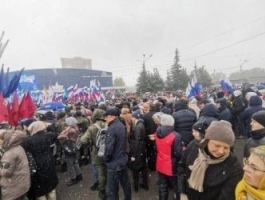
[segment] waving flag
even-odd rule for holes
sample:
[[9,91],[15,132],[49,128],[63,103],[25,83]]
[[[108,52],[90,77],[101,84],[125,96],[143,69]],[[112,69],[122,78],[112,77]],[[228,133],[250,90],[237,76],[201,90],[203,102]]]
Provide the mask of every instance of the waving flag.
[[11,106],[11,108],[9,104],[9,124],[13,126],[17,126],[19,121],[19,107],[18,96],[17,92],[14,92],[13,101]]
[[0,122],[7,122],[8,120],[8,110],[3,97],[2,93],[0,91]]
[[5,82],[4,78],[5,80],[4,71],[4,66],[3,64],[1,69],[0,76],[0,92],[3,93],[5,88]]
[[190,83],[189,81],[187,88],[186,89],[186,97],[189,98],[193,96],[196,97],[194,96],[199,96],[201,95],[200,86],[197,80],[197,78],[195,74],[194,75],[192,79]]
[[233,92],[234,91],[233,86],[229,79],[225,77],[224,79],[220,81],[221,89],[226,95],[228,92]]
[[200,89],[199,82],[198,84],[197,78],[195,73],[194,75],[191,82],[191,87],[193,91],[194,95],[195,96],[199,96],[201,94]]
[[10,81],[7,88],[5,89],[4,93],[4,97],[8,97],[18,88],[20,79],[22,74],[24,70],[24,68],[22,68],[19,72],[14,75]]

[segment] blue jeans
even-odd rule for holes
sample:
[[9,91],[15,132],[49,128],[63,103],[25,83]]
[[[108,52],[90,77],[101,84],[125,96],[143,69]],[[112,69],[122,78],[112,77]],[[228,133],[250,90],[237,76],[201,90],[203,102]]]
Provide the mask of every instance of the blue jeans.
[[125,198],[123,199],[127,200],[131,200],[131,186],[128,175],[127,168],[125,168],[119,171],[112,171],[108,170],[107,173],[107,184],[106,189],[107,199],[110,200],[119,200],[119,183],[120,183],[124,193]]

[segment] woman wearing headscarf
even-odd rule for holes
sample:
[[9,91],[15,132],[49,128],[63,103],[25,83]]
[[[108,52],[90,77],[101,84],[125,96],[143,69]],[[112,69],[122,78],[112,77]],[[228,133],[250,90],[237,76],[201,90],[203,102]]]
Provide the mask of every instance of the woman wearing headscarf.
[[26,152],[30,152],[36,163],[37,167],[36,173],[31,177],[31,188],[28,195],[30,199],[46,200],[56,200],[56,191],[55,189],[58,184],[58,180],[55,168],[55,160],[53,155],[51,146],[55,143],[56,139],[56,133],[46,132],[47,125],[42,121],[35,121],[29,125],[28,130],[30,134],[23,142],[22,145]]
[[193,200],[234,200],[235,196],[234,192],[237,184],[241,179],[243,174],[242,168],[238,160],[234,154],[229,150],[233,146],[235,137],[230,123],[226,121],[222,120],[220,121],[213,121],[210,125],[206,130],[205,137],[200,143],[199,148],[193,150],[190,154],[185,160],[186,172],[187,185],[188,185],[186,192],[188,199]]
[[249,158],[245,159],[244,160],[244,175],[243,179],[239,182],[236,188],[236,200],[261,200],[265,199],[265,145],[263,145],[252,149]]
[[3,200],[27,200],[26,194],[30,187],[30,174],[28,160],[26,154],[24,150],[20,145],[21,141],[27,136],[23,132],[19,131],[15,131],[7,130],[1,135],[1,139],[3,139],[3,148],[5,151],[1,160],[0,175],[0,182],[2,197]]
[[70,179],[68,183],[67,182],[67,186],[71,186],[75,184],[76,184],[83,179],[79,165],[77,160],[77,156],[75,152],[76,150],[76,142],[78,138],[79,134],[79,130],[77,126],[77,120],[73,117],[67,117],[65,120],[65,125],[66,123],[65,129],[59,134],[58,139],[63,141],[63,146],[65,146],[64,142],[68,142],[66,146],[71,152],[70,154],[66,149],[63,149],[65,153],[67,166],[67,170],[69,171]]

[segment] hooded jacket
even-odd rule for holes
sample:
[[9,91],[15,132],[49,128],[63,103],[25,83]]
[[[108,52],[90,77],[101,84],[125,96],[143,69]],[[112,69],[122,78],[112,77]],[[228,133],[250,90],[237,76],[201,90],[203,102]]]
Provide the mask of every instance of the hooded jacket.
[[3,145],[5,152],[1,160],[2,167],[0,169],[0,178],[1,176],[0,182],[2,193],[2,200],[8,200],[15,199],[25,194],[29,190],[30,186],[30,175],[29,166],[26,154],[24,150],[20,145],[21,141],[25,138],[25,134],[21,132],[17,131],[11,131],[5,133]]
[[157,153],[156,170],[161,173],[168,176],[172,176],[177,174],[177,166],[182,154],[182,146],[181,137],[178,133],[174,131],[174,127],[168,126],[162,126],[158,127],[157,132],[155,135],[155,140],[157,149]]
[[209,125],[210,125],[212,121],[217,121],[219,116],[218,110],[216,109],[215,105],[211,103],[207,103],[203,109],[201,113],[201,117],[200,115],[198,122],[199,120],[204,121]]
[[252,115],[257,112],[261,110],[265,110],[264,106],[263,108],[262,105],[262,99],[258,96],[251,96],[249,102],[249,107],[244,110],[242,114],[242,119],[246,127],[247,133],[250,133],[251,129],[251,128],[250,124]]
[[182,141],[186,144],[193,140],[192,129],[192,125],[197,121],[197,117],[196,116],[195,111],[190,108],[188,108],[187,103],[185,100],[178,100],[175,105],[175,111],[172,115],[175,121],[174,127],[176,132],[178,132],[181,136],[182,137]]
[[226,98],[219,98],[221,99],[217,99],[216,102],[217,103],[219,103],[221,107],[219,108],[218,109],[219,113],[218,120],[224,120],[230,122],[231,122],[232,116],[230,111],[227,107],[228,103]]

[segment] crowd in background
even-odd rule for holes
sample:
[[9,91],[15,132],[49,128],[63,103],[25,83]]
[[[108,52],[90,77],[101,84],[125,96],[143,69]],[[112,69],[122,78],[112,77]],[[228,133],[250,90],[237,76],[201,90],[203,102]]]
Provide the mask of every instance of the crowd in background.
[[[140,189],[149,190],[148,171],[158,171],[158,182],[159,188],[158,195],[160,200],[169,199],[169,191],[173,189],[174,199],[207,200],[217,199],[222,200],[265,199],[265,109],[262,97],[256,92],[244,90],[236,90],[229,94],[218,92],[208,97],[194,97],[187,99],[180,92],[170,102],[163,98],[122,99],[118,101],[99,103],[98,105],[78,102],[72,104],[62,111],[37,111],[33,117],[21,121],[19,126],[11,128],[6,124],[1,124],[0,145],[1,164],[0,175],[1,195],[2,199],[52,199],[56,199],[56,188],[59,182],[55,166],[60,164],[61,172],[67,171],[69,175],[69,180],[65,185],[69,187],[82,181],[83,177],[80,167],[90,164],[94,184],[89,188],[98,193],[99,199],[106,199],[115,200],[119,199],[119,184],[121,185],[126,200],[132,199],[131,187],[135,193]],[[242,168],[241,162],[233,153],[234,140],[248,138],[244,150],[244,168]],[[98,142],[99,130],[105,129],[104,150],[101,156]],[[132,181],[129,177],[128,169],[132,171]]]

